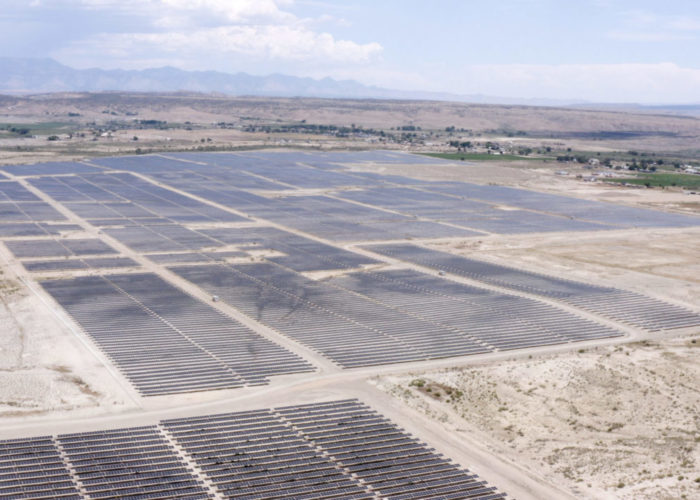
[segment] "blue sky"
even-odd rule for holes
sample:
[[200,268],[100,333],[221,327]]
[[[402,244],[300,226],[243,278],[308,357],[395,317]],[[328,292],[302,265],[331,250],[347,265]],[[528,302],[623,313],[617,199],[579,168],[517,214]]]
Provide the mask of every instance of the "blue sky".
[[603,0],[359,0],[355,1],[287,0],[32,0],[24,2],[0,0],[0,54],[5,56],[52,57],[69,66],[135,69],[167,65],[188,69],[267,74],[275,72],[320,78],[327,76],[391,88],[526,98],[577,99],[592,101],[662,103],[700,102],[700,1]]

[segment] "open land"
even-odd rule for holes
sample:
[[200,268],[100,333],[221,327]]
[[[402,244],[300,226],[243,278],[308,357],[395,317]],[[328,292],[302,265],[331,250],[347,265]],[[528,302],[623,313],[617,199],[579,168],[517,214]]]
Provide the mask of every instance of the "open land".
[[[408,493],[422,498],[485,488],[480,499],[505,492],[512,498],[692,498],[699,492],[697,346],[700,342],[699,205],[687,187],[641,188],[584,179],[604,167],[576,156],[644,166],[643,175],[679,175],[677,165],[696,165],[700,120],[689,117],[599,111],[414,102],[230,98],[192,95],[74,94],[2,98],[0,141],[0,364],[0,440],[52,435],[47,445],[67,457],[65,494],[87,495],[90,476],[70,465],[80,452],[68,434],[98,430],[153,425],[135,443],[158,439],[190,468],[181,474],[201,480],[205,486],[183,485],[182,492],[233,498],[230,482],[260,480],[244,473],[213,476],[203,466],[217,454],[200,455],[186,437],[190,425],[202,431],[201,415],[265,410],[257,434],[282,426],[295,430],[296,445],[323,451],[315,471],[286,470],[302,485],[329,488],[324,494],[379,498]],[[474,477],[424,452],[393,428],[352,427],[324,438],[316,434],[334,415],[349,424],[357,414],[374,423],[374,410],[478,476]],[[370,472],[349,473],[383,448],[390,450]],[[333,488],[317,478],[328,466],[341,472]],[[260,483],[282,495],[290,486],[279,478]],[[235,413],[223,426],[246,425],[246,413]],[[409,466],[389,461],[412,453],[422,457]],[[206,423],[210,439],[221,439],[219,424]],[[408,153],[443,152],[450,160]],[[264,461],[287,460],[270,450]],[[364,438],[362,450],[341,448],[355,444]]]

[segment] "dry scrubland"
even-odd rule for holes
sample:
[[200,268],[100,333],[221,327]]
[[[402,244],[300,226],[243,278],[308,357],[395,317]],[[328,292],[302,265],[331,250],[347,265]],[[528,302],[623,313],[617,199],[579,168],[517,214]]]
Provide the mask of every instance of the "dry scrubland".
[[559,277],[632,290],[664,300],[676,302],[683,306],[697,309],[700,302],[700,261],[697,256],[700,243],[700,228],[686,228],[682,229],[659,229],[608,231],[585,233],[558,233],[537,235],[491,236],[487,238],[458,239],[431,243],[430,247],[458,255],[477,258]]
[[107,409],[111,411],[122,411],[132,405],[128,397],[98,359],[90,355],[69,330],[38,298],[6,268],[0,268],[0,418],[18,418],[32,416],[69,414],[73,416],[88,415]]
[[353,120],[365,127],[386,127],[414,123],[424,128],[442,128],[450,126],[475,130],[507,130],[556,134],[567,132],[588,133],[629,131],[662,136],[700,134],[700,120],[691,117],[595,110],[523,106],[505,106],[448,102],[339,99],[229,97],[201,95],[161,95],[130,93],[105,93],[99,94],[76,93],[72,94],[51,94],[27,98],[0,96],[3,115],[59,117],[72,113],[80,113],[84,119],[106,120],[103,110],[108,109],[118,114],[106,118],[135,113],[131,118],[199,122],[215,122],[223,118],[245,121],[256,119],[272,121],[302,121],[324,124],[350,124]]
[[[425,131],[444,132],[446,127],[468,130],[475,140],[496,140],[529,147],[549,146],[555,149],[570,148],[589,151],[616,151],[639,150],[699,155],[700,119],[695,117],[616,111],[520,106],[504,106],[428,101],[361,100],[337,99],[228,97],[212,95],[113,93],[67,93],[17,97],[0,95],[0,122],[17,124],[43,122],[70,123],[80,126],[93,121],[98,128],[112,122],[129,123],[139,120],[158,120],[182,126],[188,122],[192,129],[142,130],[125,128],[112,138],[95,142],[74,138],[70,141],[47,144],[43,137],[36,141],[2,139],[0,149],[5,150],[0,162],[30,162],[60,156],[76,157],[133,152],[136,148],[166,150],[195,148],[202,145],[201,139],[210,138],[205,147],[250,147],[291,145],[295,147],[330,148],[376,147],[377,141],[370,144],[364,139],[341,139],[322,135],[241,133],[240,128],[249,125],[295,123],[360,127],[387,130],[404,126],[419,126]],[[424,145],[412,145],[412,149],[434,150],[434,137],[427,137]],[[18,145],[32,149],[33,156],[15,150]],[[224,122],[236,128],[220,129],[215,125]],[[130,141],[134,134],[139,136],[138,143]],[[393,144],[397,148],[409,146]]]
[[475,433],[493,450],[552,482],[567,487],[579,498],[666,499],[697,498],[700,493],[700,390],[697,385],[700,375],[700,337],[630,344],[528,359],[523,358],[468,368],[381,378],[377,382],[380,388],[400,398],[407,404],[442,422],[446,431]]

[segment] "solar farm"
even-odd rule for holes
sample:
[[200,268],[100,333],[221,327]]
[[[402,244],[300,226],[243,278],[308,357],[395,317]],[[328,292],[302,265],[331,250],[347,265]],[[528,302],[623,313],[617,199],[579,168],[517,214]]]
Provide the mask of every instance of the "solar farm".
[[39,418],[0,432],[0,498],[304,498],[479,499],[556,497],[557,491],[516,478],[518,471],[503,462],[478,463],[483,452],[424,429],[416,414],[403,413],[366,381],[370,376],[476,363],[678,335],[700,329],[700,310],[644,291],[501,261],[477,250],[460,256],[438,246],[512,238],[589,235],[628,231],[691,230],[700,227],[700,217],[501,186],[428,180],[378,173],[361,166],[418,165],[436,169],[450,162],[404,153],[385,151],[347,152],[250,151],[230,153],[170,153],[0,167],[0,257],[66,336],[75,340],[75,358],[88,359],[115,380],[124,400],[134,402],[128,411],[108,411],[83,420]]

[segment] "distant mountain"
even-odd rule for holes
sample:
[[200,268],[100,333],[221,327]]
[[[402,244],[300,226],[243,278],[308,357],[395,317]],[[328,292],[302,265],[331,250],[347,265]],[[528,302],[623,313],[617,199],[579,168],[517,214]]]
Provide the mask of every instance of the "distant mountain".
[[341,97],[355,96],[362,97],[387,97],[387,91],[362,85],[354,81],[337,81],[329,78],[318,80],[275,74],[267,76],[255,76],[244,73],[230,74],[212,71],[185,71],[171,67],[166,67],[142,70],[132,70],[74,69],[49,59],[0,58],[0,92],[11,93],[36,93],[74,91],[98,92],[105,91],[174,92],[178,91],[217,92],[234,95]]
[[24,94],[79,91],[86,92],[117,91],[148,92],[175,92],[182,91],[206,93],[219,93],[238,96],[251,96],[394,99],[451,101],[490,104],[543,106],[564,106],[585,104],[580,101],[506,98],[480,95],[462,95],[417,91],[400,91],[364,85],[353,80],[316,79],[277,74],[258,76],[242,73],[231,74],[213,71],[187,71],[171,67],[136,70],[73,69],[48,58],[0,58],[0,93],[13,94]]

